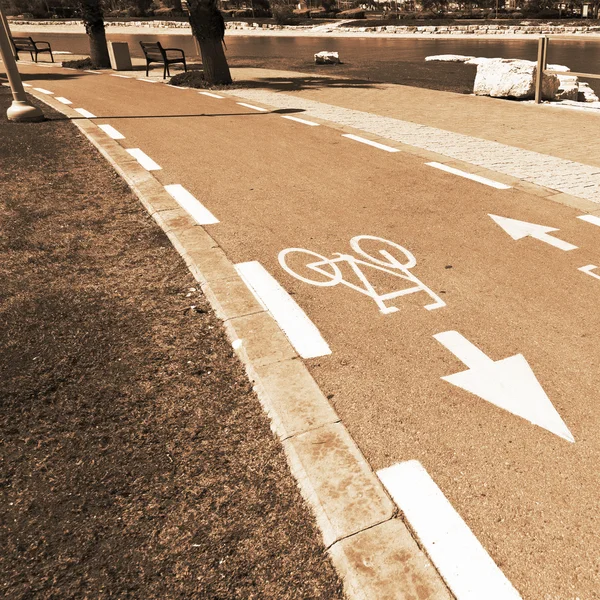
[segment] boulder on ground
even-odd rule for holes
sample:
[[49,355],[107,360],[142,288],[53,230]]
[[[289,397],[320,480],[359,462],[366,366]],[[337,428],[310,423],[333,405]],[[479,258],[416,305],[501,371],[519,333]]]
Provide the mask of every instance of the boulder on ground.
[[559,88],[555,97],[556,100],[570,100],[577,101],[579,92],[579,84],[577,76],[567,75],[558,75],[559,83]]
[[340,64],[339,56],[338,52],[321,51],[321,52],[314,54],[315,64]]
[[[532,99],[535,95],[535,82],[537,67],[534,62],[509,59],[490,59],[478,65],[474,86],[474,94],[495,97],[522,99]],[[542,83],[542,99],[553,100],[560,84],[558,76],[544,73]]]
[[584,82],[579,82],[579,95],[578,100],[581,102],[596,102],[600,101],[600,98],[595,94],[594,90],[590,87],[588,83]]

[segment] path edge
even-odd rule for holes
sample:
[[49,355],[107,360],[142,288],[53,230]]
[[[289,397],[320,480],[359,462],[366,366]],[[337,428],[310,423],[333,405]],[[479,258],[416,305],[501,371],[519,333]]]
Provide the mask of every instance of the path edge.
[[343,583],[346,597],[350,600],[405,600],[416,597],[432,600],[450,600],[454,598],[436,569],[402,518],[386,490],[288,340],[268,311],[259,305],[217,242],[182,209],[155,177],[130,156],[118,142],[108,137],[93,121],[103,118],[88,119],[49,96],[35,93],[28,88],[27,93],[69,119],[117,172],[168,237],[198,283],[218,318],[223,322],[225,331],[252,384],[261,404],[271,421],[271,428],[282,444],[290,470],[319,527],[326,550]]

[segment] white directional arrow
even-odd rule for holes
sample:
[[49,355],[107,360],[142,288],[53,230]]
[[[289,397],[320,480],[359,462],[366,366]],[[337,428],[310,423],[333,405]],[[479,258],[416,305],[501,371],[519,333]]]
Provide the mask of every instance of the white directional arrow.
[[432,336],[468,366],[468,370],[451,375],[442,377],[445,381],[472,393],[503,409],[547,430],[570,442],[575,442],[574,438],[547,396],[525,358],[520,354],[497,361],[492,360],[457,331],[448,331]]
[[553,231],[558,231],[558,229],[518,220],[489,214],[490,217],[507,233],[516,241],[523,238],[529,236],[551,245],[565,251],[577,249],[576,246],[547,234]]

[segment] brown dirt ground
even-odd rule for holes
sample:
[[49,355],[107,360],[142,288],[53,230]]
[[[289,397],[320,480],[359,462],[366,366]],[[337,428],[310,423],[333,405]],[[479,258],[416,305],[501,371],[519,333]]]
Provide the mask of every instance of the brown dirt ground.
[[40,124],[11,124],[4,118],[10,95],[4,86],[0,90],[0,274],[1,468],[0,561],[0,597],[14,599],[193,599],[342,599],[341,585],[323,549],[313,521],[288,470],[283,452],[222,330],[177,253],[118,176],[73,126],[44,106],[50,120]]

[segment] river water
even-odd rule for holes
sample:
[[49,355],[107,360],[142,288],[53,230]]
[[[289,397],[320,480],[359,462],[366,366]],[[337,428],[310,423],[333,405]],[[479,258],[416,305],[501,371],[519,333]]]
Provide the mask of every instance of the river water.
[[[460,64],[424,63],[425,56],[440,54],[462,54],[489,57],[516,58],[536,60],[537,39],[511,39],[500,36],[496,39],[380,38],[241,36],[226,36],[228,58],[231,66],[245,66],[297,70],[318,74],[338,74],[364,80],[413,85],[467,93],[471,91],[476,68]],[[548,63],[565,65],[575,72],[600,73],[600,39],[564,40],[552,39],[549,46]],[[143,56],[138,42],[160,39],[164,46],[183,48],[187,56],[193,57],[197,53],[191,35],[162,35],[153,33],[140,35],[126,34],[108,34],[108,40],[128,42],[132,56]],[[33,38],[48,40],[56,50],[67,50],[77,54],[89,54],[89,46],[85,34],[57,33],[35,34]],[[313,54],[322,50],[338,51],[344,64],[333,67],[314,66]],[[600,80],[587,80],[599,92]]]

